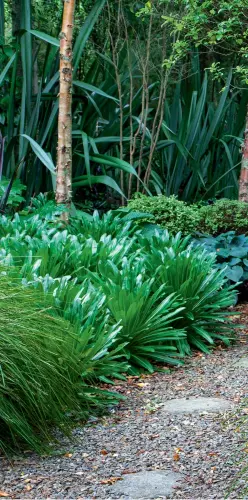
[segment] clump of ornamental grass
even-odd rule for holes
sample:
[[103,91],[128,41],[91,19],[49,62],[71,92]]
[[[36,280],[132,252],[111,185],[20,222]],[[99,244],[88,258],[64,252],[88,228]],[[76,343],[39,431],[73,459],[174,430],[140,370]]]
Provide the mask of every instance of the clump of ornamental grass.
[[10,285],[4,277],[0,275],[0,448],[5,452],[11,449],[26,446],[40,452],[51,439],[51,427],[61,425],[64,431],[68,431],[70,423],[67,412],[77,412],[80,408],[79,397],[80,367],[77,361],[76,348],[76,340],[74,330],[68,321],[58,317],[49,307],[43,308],[38,305],[41,301],[41,297],[33,290],[16,285]]

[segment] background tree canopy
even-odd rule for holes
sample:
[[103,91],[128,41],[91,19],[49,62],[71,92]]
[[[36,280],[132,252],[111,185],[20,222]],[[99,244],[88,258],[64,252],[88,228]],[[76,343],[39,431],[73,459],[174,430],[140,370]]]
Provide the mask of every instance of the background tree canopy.
[[[231,4],[223,0],[193,1],[188,0],[136,2],[125,0],[99,0],[75,2],[72,120],[72,160],[73,199],[79,206],[105,208],[125,203],[136,192],[151,194],[174,194],[187,201],[223,196],[233,198],[237,196],[246,107],[247,103],[248,9],[246,3],[235,0]],[[1,0],[1,31],[0,122],[2,138],[0,176],[5,180],[17,176],[26,187],[24,195],[27,201],[36,193],[54,190],[57,155],[57,144],[59,43],[63,8],[62,1]]]

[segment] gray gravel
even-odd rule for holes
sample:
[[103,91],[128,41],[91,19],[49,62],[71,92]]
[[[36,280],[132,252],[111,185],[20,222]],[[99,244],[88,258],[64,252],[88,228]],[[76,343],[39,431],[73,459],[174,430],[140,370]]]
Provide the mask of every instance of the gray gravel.
[[[245,330],[241,335],[239,341],[234,347],[227,350],[217,349],[209,356],[199,355],[188,358],[185,367],[174,369],[169,373],[159,373],[139,378],[129,378],[127,382],[117,384],[117,390],[126,394],[127,400],[107,416],[74,430],[74,440],[64,439],[57,454],[47,457],[39,457],[28,452],[20,457],[15,457],[11,463],[4,458],[0,458],[0,491],[9,493],[11,498],[52,498],[89,499],[122,498],[115,490],[113,486],[127,475],[147,471],[157,471],[163,473],[179,473],[183,477],[168,498],[206,499],[233,498],[247,498],[248,472],[239,477],[238,472],[248,465],[248,437],[243,432],[248,425],[248,388],[247,381],[248,369],[234,364],[243,356],[248,355],[248,336]],[[231,410],[218,413],[202,412],[171,414],[165,411],[164,403],[172,398],[209,397],[222,398],[234,405]]]

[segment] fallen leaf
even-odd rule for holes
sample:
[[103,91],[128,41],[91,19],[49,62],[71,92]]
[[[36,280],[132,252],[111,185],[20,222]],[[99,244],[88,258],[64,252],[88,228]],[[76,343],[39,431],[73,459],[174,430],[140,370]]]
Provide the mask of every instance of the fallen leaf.
[[71,458],[73,454],[71,453],[66,453],[65,452],[64,457],[69,458]]
[[109,452],[105,449],[102,449],[100,453],[103,455],[107,455],[108,453]]
[[157,438],[161,436],[159,434],[155,434],[148,437],[150,438],[148,439],[152,440]]
[[6,492],[2,491],[0,491],[0,497],[10,497],[10,494]]
[[209,456],[213,456],[217,455],[217,452],[212,452],[208,453]]
[[32,488],[32,486],[28,484],[26,487],[26,491],[30,491]]
[[122,475],[129,474],[134,474],[138,472],[135,470],[130,469],[126,469],[122,471]]
[[179,461],[180,460],[180,456],[179,453],[174,453],[173,458],[174,461]]
[[111,478],[101,480],[100,483],[102,484],[111,485],[118,481],[124,479],[120,477],[109,477]]

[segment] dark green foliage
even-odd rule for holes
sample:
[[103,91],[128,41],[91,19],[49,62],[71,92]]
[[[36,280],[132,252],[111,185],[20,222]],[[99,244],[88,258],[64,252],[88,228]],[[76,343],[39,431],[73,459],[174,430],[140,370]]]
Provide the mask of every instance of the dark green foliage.
[[[21,183],[19,179],[15,180],[11,189],[9,197],[8,196],[7,207],[10,208],[10,207],[13,209],[17,208],[25,199],[22,195],[25,193],[26,187]],[[0,202],[9,184],[9,180],[8,180],[3,177],[1,178],[0,179]]]
[[[143,182],[146,177],[148,158],[152,155],[151,172],[146,193],[175,194],[185,201],[199,200],[203,196],[237,196],[240,155],[240,145],[242,141],[248,92],[244,88],[233,92],[236,81],[231,76],[219,83],[214,82],[205,71],[200,78],[199,55],[195,52],[187,66],[187,78],[183,75],[167,83],[167,96],[163,105],[163,119],[158,127],[157,108],[161,86],[158,76],[162,63],[160,42],[151,44],[151,58],[154,64],[149,64],[148,100],[150,104],[145,114],[143,109],[145,96],[141,66],[148,50],[143,42],[147,37],[147,32],[143,32],[139,56],[135,47],[141,33],[134,33],[129,20],[136,23],[137,18],[126,8],[129,41],[122,28],[121,54],[118,61],[122,100],[120,98],[110,41],[108,35],[110,30],[106,17],[106,6],[104,0],[94,1],[91,9],[80,6],[90,14],[79,17],[81,27],[75,31],[73,103],[72,115],[73,127],[73,193],[79,206],[103,208],[118,206],[122,194],[128,198],[138,186],[143,193],[143,185],[137,178],[138,172]],[[3,172],[9,180],[18,163],[23,160],[19,174],[27,186],[25,196],[28,202],[33,193],[51,190],[56,182],[55,173],[57,138],[59,39],[59,29],[54,30],[53,37],[49,37],[48,26],[42,33],[41,22],[32,34],[22,32],[20,40],[26,58],[22,57],[17,43],[6,47],[0,78],[0,102],[4,110],[0,124],[2,134],[5,138]],[[99,47],[90,48],[90,57],[87,57],[89,44],[86,49],[85,60],[81,59],[87,40],[90,45],[99,35],[99,26],[95,24],[101,11],[100,23],[105,32],[104,39],[104,53],[99,54]],[[29,31],[31,23],[29,7],[23,28]],[[35,90],[31,96],[32,77],[38,77]],[[135,142],[134,155],[130,156],[130,144]],[[26,77],[18,80],[16,75],[21,70]],[[38,75],[34,73],[36,56],[38,60]],[[95,26],[95,33],[90,42],[89,36]],[[144,22],[139,20],[139,28],[143,31]],[[143,128],[146,132],[144,137],[140,132]],[[156,128],[158,135],[155,141],[154,134]],[[157,23],[160,15],[158,10],[156,16]],[[25,5],[30,6],[30,1],[26,0]],[[113,38],[117,35],[114,29]]]
[[228,312],[224,310],[235,302],[235,291],[231,288],[222,288],[226,282],[224,272],[213,269],[215,261],[215,256],[201,250],[190,247],[177,255],[172,249],[167,249],[164,256],[159,260],[157,253],[153,254],[148,258],[150,265],[150,269],[151,275],[156,275],[157,283],[167,284],[167,293],[177,293],[178,303],[184,307],[180,314],[182,318],[174,323],[175,327],[184,329],[187,335],[185,339],[181,340],[178,345],[180,350],[183,354],[190,352],[190,347],[197,348],[205,352],[209,350],[208,346],[214,345],[216,339],[220,339],[228,344],[231,330],[230,323],[227,318]]
[[143,221],[156,224],[166,229],[174,235],[180,231],[183,235],[188,234],[192,234],[198,226],[199,222],[198,212],[194,207],[186,205],[183,201],[180,201],[174,196],[167,197],[162,195],[154,197],[148,197],[144,195],[138,195],[128,203],[128,209],[140,212],[146,212],[152,215],[154,219],[143,219]]
[[[153,169],[153,182],[157,194],[178,195],[180,199],[189,202],[209,197],[222,196],[230,198],[237,197],[240,156],[240,144],[242,140],[248,96],[248,91],[244,88],[242,92],[232,92],[233,84],[230,72],[227,78],[220,83],[211,81],[207,72],[201,72],[199,55],[196,51],[192,56],[192,68],[189,72],[192,76],[187,75],[186,81],[180,78],[172,93],[173,97],[170,101],[167,97],[165,105],[164,119],[157,147],[160,153],[159,158]],[[201,73],[205,76],[201,83]],[[183,47],[179,43],[180,51]]]
[[176,342],[180,339],[185,337],[184,329],[176,329],[171,326],[174,318],[179,316],[183,307],[179,307],[177,299],[173,294],[168,296],[164,285],[159,286],[154,292],[154,279],[146,279],[146,267],[144,259],[134,259],[135,253],[130,260],[125,259],[119,268],[108,261],[103,265],[99,266],[99,274],[92,276],[93,281],[102,289],[106,296],[106,305],[110,312],[110,318],[113,323],[119,322],[122,327],[118,336],[119,342],[125,344],[124,351],[132,367],[131,372],[137,372],[137,367],[153,372],[155,367],[150,362],[166,362],[172,364],[178,364]]
[[196,239],[196,244],[202,244],[205,249],[209,252],[216,254],[216,262],[213,266],[218,269],[223,269],[224,276],[233,283],[236,283],[248,280],[248,236],[242,235],[237,235],[234,230],[214,237],[206,235],[204,235]]
[[[223,272],[212,275],[212,268],[214,264],[214,258],[194,248],[189,248],[189,237],[183,239],[181,235],[170,236],[167,231],[156,231],[148,235],[136,229],[134,223],[124,222],[127,217],[133,218],[132,214],[117,215],[113,212],[106,214],[101,220],[96,213],[91,222],[83,217],[75,221],[65,229],[52,225],[47,218],[43,222],[37,214],[20,221],[21,232],[17,231],[17,215],[11,223],[4,217],[2,228],[6,229],[1,241],[0,258],[3,264],[11,267],[9,272],[13,274],[15,269],[25,280],[25,284],[41,286],[45,292],[51,291],[64,316],[73,322],[76,318],[81,327],[90,326],[85,321],[85,296],[89,307],[86,317],[90,317],[90,323],[97,333],[107,311],[109,321],[113,325],[121,321],[122,328],[118,334],[115,345],[123,342],[133,342],[143,324],[150,325],[150,311],[153,318],[153,312],[171,292],[181,295],[181,288],[188,290],[187,301],[196,300],[199,287],[202,291],[203,282],[210,280],[211,290],[206,295],[206,303],[212,295],[217,305],[217,297],[222,296]],[[226,298],[223,302],[223,307],[234,302],[234,292],[225,289]],[[162,324],[162,310],[156,314]],[[172,205],[182,204],[172,197]],[[169,286],[164,290],[156,291],[161,285]],[[96,299],[94,316],[90,312]],[[179,301],[179,307],[190,307]],[[129,341],[125,337],[126,328],[129,333]],[[215,335],[212,323],[209,330],[213,330],[213,339]],[[188,329],[188,317],[184,327]],[[33,238],[29,238],[29,228]],[[180,329],[184,329],[183,320]],[[195,315],[191,319],[194,324]],[[177,267],[181,268],[180,274]],[[135,314],[138,309],[140,314]],[[149,329],[147,325],[146,335]],[[125,351],[129,349],[127,344]]]
[[248,233],[248,204],[240,201],[224,199],[216,201],[210,204],[205,204],[201,203],[189,205],[173,196],[168,197],[164,196],[148,197],[144,195],[139,195],[128,203],[130,210],[146,212],[150,214],[153,218],[145,218],[141,220],[147,224],[155,224],[165,228],[173,234],[181,231],[184,235],[198,232],[215,235],[235,230],[238,234],[243,234]]
[[[120,397],[116,393],[101,390],[93,385],[98,381],[111,381],[106,377],[124,378],[121,374],[129,369],[122,352],[121,361],[118,347],[114,346],[120,327],[116,325],[108,325],[107,316],[98,314],[99,309],[103,304],[104,298],[98,293],[96,298],[92,289],[90,295],[86,289],[80,290],[73,282],[68,283],[63,279],[59,284],[50,279],[35,283],[36,291],[16,284],[16,277],[10,274],[7,279],[0,274],[1,289],[0,295],[0,446],[4,451],[25,445],[39,451],[46,449],[48,442],[52,440],[51,427],[61,426],[62,431],[68,432],[74,417],[80,416],[81,420],[86,419],[90,413],[99,411],[119,401]],[[82,301],[79,300],[80,292],[84,295]],[[11,276],[13,284],[8,284]]]
[[239,234],[243,234],[248,233],[248,205],[247,203],[235,200],[221,199],[210,205],[202,206],[199,211],[200,218],[199,229],[202,233],[207,233],[213,235],[235,230]]

